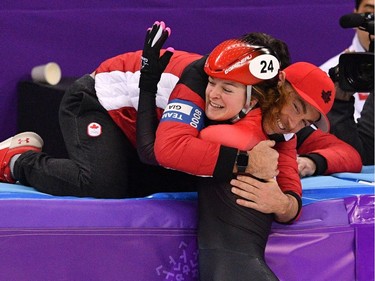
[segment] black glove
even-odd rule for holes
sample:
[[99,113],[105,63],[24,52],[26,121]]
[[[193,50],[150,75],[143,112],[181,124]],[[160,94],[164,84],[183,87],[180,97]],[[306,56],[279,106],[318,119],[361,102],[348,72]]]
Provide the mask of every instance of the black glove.
[[140,92],[136,125],[137,150],[140,160],[144,163],[154,165],[158,165],[154,152],[154,146],[156,130],[159,122],[156,112],[156,99],[155,95],[157,91],[157,85],[160,80],[161,76],[173,54],[173,49],[171,48],[166,50],[164,54],[160,58],[160,49],[170,34],[170,29],[165,27],[164,22],[155,22],[152,28],[148,29],[144,45],[141,62],[142,62],[140,79],[139,84]]
[[141,61],[141,72],[139,84],[139,88],[144,91],[156,94],[157,90],[157,85],[160,80],[162,74],[168,64],[170,59],[173,54],[173,48],[168,48],[160,58],[160,50],[170,34],[170,27],[165,27],[165,23],[161,21],[162,22],[155,22],[153,26],[147,32],[145,40],[144,45]]

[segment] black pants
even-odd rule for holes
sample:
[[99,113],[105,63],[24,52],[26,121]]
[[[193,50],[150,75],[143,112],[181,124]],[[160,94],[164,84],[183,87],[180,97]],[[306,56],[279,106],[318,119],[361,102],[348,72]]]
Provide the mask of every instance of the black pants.
[[[21,155],[15,163],[14,174],[16,179],[23,184],[31,186],[42,192],[61,196],[65,195],[102,198],[117,198],[145,196],[157,192],[180,191],[190,191],[197,190],[194,183],[195,177],[159,167],[142,164],[139,160],[136,150],[98,101],[96,95],[94,87],[94,79],[87,74],[74,83],[66,92],[61,102],[59,114],[60,125],[70,159],[60,159],[52,158],[43,153],[27,152]],[[89,137],[87,131],[87,126],[93,122],[99,123],[102,127],[102,134],[98,137]]]
[[239,206],[235,203],[236,197],[230,190],[231,186],[227,183],[217,183],[213,179],[207,178],[200,181],[198,190],[199,204],[199,223],[198,232],[200,281],[230,281],[234,280],[238,281],[249,280],[259,281],[266,280],[279,280],[267,265],[264,259],[265,247],[267,242],[273,219],[272,215],[264,214],[257,211]]

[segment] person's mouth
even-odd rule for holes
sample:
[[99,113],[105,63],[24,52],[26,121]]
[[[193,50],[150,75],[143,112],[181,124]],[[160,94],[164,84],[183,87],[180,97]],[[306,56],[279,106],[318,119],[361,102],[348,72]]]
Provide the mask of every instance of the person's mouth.
[[224,106],[217,104],[211,101],[209,103],[211,107],[219,109],[224,108]]
[[277,125],[280,130],[285,131],[286,129],[286,128],[283,124],[279,118],[276,120]]

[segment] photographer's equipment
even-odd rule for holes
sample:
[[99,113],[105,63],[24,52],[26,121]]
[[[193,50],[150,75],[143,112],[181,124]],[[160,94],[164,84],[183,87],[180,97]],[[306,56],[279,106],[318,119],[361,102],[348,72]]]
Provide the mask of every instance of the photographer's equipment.
[[367,52],[362,52],[360,53],[354,53],[342,54],[339,59],[339,64],[335,67],[330,69],[329,74],[331,78],[334,82],[339,82],[339,85],[342,90],[354,92],[368,92],[372,90],[374,86],[374,54]]
[[329,75],[334,82],[339,82],[339,85],[342,90],[352,92],[371,92],[374,88],[374,42],[371,37],[374,33],[374,13],[354,13],[352,14],[345,15],[340,18],[340,25],[344,28],[358,28],[369,33],[370,43],[369,50],[368,52],[348,53],[342,54],[339,58],[339,64],[329,70]]
[[356,13],[351,13],[353,14],[348,14],[341,17],[340,20],[340,26],[343,28],[358,28],[364,31],[369,32],[369,34],[374,35],[374,14],[372,13],[360,13],[362,14]]

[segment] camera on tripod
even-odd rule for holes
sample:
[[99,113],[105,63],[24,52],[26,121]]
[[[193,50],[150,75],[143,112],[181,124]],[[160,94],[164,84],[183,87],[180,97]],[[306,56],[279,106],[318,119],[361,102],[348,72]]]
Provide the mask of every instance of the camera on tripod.
[[339,60],[339,64],[329,70],[329,75],[333,82],[338,82],[341,89],[345,91],[358,92],[371,92],[374,88],[374,42],[370,35],[374,35],[374,14],[370,13],[356,14],[352,14],[346,15],[340,18],[340,25],[344,28],[352,28],[356,27],[369,33],[370,43],[369,52],[347,53],[340,55]]

